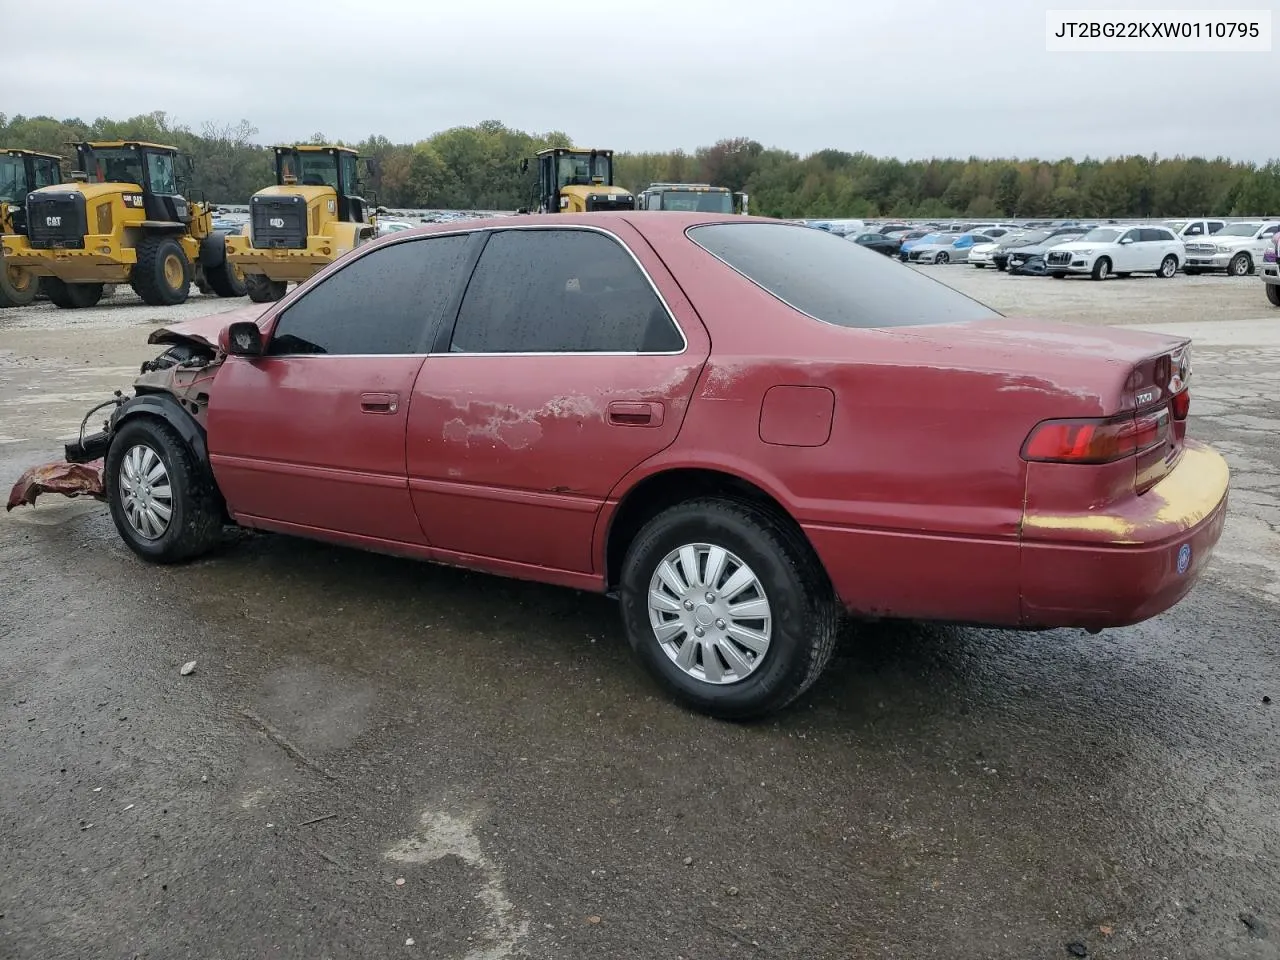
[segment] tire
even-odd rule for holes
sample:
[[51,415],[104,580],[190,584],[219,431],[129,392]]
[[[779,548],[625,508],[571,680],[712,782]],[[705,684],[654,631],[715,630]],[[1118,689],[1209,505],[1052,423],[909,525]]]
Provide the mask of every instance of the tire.
[[1190,267],[1184,267],[1184,273],[1188,276],[1195,276],[1199,275],[1202,271],[1198,268]]
[[183,303],[188,299],[193,279],[193,266],[178,241],[172,236],[152,236],[144,237],[136,246],[137,261],[131,273],[130,282],[133,289],[144,302],[153,306],[171,306]]
[[1177,273],[1178,267],[1178,261],[1175,255],[1169,253],[1162,261],[1156,276],[1166,279],[1172,278]]
[[102,299],[104,285],[100,283],[69,283],[53,277],[46,277],[41,285],[43,291],[55,305],[61,308],[72,309],[93,307]]
[[278,301],[285,295],[288,284],[284,281],[274,281],[260,274],[250,274],[245,276],[246,290],[250,299],[254,302],[262,303]]
[[[105,461],[104,486],[112,518],[121,537],[134,553],[148,562],[163,564],[187,560],[209,551],[220,539],[223,514],[221,500],[208,472],[173,427],[154,417],[140,417],[126,422],[112,439]],[[146,485],[143,504],[153,504],[153,515],[162,527],[158,531],[140,519],[145,511],[129,509],[126,505],[122,477],[132,483],[136,481],[139,466],[145,466],[154,478],[157,465],[163,468],[163,476]],[[166,507],[171,511],[167,521],[161,514]],[[167,488],[168,497],[158,492]],[[168,485],[160,484],[159,479],[168,480]]]
[[1110,275],[1111,261],[1105,256],[1097,259],[1091,272],[1092,279],[1096,281],[1105,280]]
[[1244,251],[1235,255],[1228,264],[1227,272],[1229,276],[1247,276],[1253,273],[1253,265],[1252,260],[1249,254]]
[[986,263],[976,262],[971,265],[979,269],[983,269]]
[[38,278],[29,272],[20,268],[7,266],[0,259],[0,308],[6,307],[27,306],[35,301],[40,286]]
[[1121,279],[1126,279],[1132,276],[1131,272],[1120,272],[1115,275]]
[[934,263],[942,266],[950,263],[950,255],[944,251],[938,253],[935,257]]
[[1066,275],[1064,272],[1054,272],[1050,274],[1054,279],[1065,279]]
[[996,269],[1001,272],[1006,272],[1008,268],[1007,260],[1005,263],[995,262]]
[[220,298],[244,297],[247,291],[246,278],[230,261],[224,258],[218,266],[204,269],[204,273],[211,290]]
[[[711,717],[744,721],[783,709],[813,685],[830,660],[838,636],[839,607],[824,570],[802,534],[770,510],[749,503],[705,497],[677,505],[652,518],[629,545],[619,581],[622,615],[628,640],[650,673],[676,700]],[[763,597],[769,617],[762,623],[739,615],[741,628],[769,634],[764,648],[753,657],[746,646],[734,642],[723,624],[733,621],[723,597],[682,609],[658,574],[672,553],[702,544],[728,553],[716,584],[727,586],[744,564],[755,585],[734,593],[738,598]],[[668,647],[659,640],[653,621],[672,617],[675,633],[667,633]],[[651,610],[649,598],[653,584],[675,609]],[[703,622],[717,645],[709,648],[686,627]],[[686,648],[694,653],[687,670],[675,661]],[[699,579],[707,575],[701,552],[694,563]],[[720,683],[708,678],[709,673],[720,672]],[[691,592],[702,593],[707,587],[697,586]],[[686,567],[680,561],[676,575]]]
[[1280,307],[1280,284],[1265,283],[1267,297],[1269,301],[1273,306]]

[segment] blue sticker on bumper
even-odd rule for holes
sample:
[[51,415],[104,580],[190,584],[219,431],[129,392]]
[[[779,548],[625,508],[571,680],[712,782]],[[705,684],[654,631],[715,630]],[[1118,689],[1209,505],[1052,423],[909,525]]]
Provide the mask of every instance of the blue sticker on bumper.
[[1177,555],[1177,571],[1180,576],[1186,573],[1191,563],[1192,553],[1191,545],[1185,542],[1180,548]]

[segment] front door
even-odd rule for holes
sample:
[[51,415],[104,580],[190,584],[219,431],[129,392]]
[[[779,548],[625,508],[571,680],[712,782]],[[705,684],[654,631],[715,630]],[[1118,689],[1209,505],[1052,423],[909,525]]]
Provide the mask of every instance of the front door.
[[410,394],[446,301],[453,296],[469,254],[466,234],[412,239],[371,250],[285,303],[270,326],[266,355],[258,358],[229,357],[217,375],[209,410],[209,446],[214,473],[233,515],[243,524],[312,534],[328,532],[383,541],[422,544],[423,536],[408,493],[405,441]]
[[[674,441],[710,345],[705,332],[659,260],[628,225],[611,222],[620,235],[633,241],[630,250],[615,234],[579,227],[501,229],[491,233],[464,297],[452,335],[424,364],[413,394],[408,443],[409,485],[430,546],[454,554],[579,573],[592,573],[591,541],[597,515],[609,492],[630,470]],[[684,328],[676,324],[667,304],[675,304]]]

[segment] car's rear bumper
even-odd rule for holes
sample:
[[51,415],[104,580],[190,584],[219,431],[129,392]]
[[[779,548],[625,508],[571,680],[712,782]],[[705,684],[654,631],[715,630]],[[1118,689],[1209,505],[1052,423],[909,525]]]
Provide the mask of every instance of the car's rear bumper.
[[1188,441],[1180,462],[1162,482],[1112,512],[1096,511],[1074,515],[1028,513],[1024,520],[1020,576],[1022,625],[1028,627],[1117,627],[1144,621],[1176,605],[1191,590],[1210,558],[1223,530],[1231,476],[1225,460],[1209,447]]
[[[1192,589],[1222,534],[1230,475],[1225,461],[1210,448],[1188,441],[1180,462],[1166,478],[1113,513],[1024,514],[1021,540],[1012,529],[1007,536],[988,539],[801,523],[844,606],[855,615],[945,621],[1030,629],[1065,627],[1102,628],[1124,626],[1146,620],[1174,606]],[[1186,549],[1186,566],[1179,570],[1184,545]]]
[[1259,275],[1264,283],[1276,284],[1280,284],[1280,264],[1264,262],[1259,265]]

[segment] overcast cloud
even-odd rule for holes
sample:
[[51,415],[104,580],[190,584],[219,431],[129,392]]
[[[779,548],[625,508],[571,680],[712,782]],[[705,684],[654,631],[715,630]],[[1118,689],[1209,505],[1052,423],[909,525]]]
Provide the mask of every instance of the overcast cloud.
[[[581,145],[628,150],[691,149],[739,134],[802,154],[827,147],[907,158],[935,156],[1097,156],[1138,153],[1218,155],[1260,162],[1280,155],[1275,94],[1280,57],[1273,53],[1083,54],[1045,51],[1045,10],[1068,8],[1195,9],[1195,3],[1091,3],[1039,0],[614,0],[608,3],[555,0],[378,0],[263,3],[234,0],[153,4],[63,0],[49,29],[10,31],[0,109],[9,114],[120,118],[160,109],[192,127],[250,119],[264,142],[304,139],[316,132],[353,141],[378,132],[397,142],[416,141],[444,128],[494,119],[527,131],[565,130]],[[0,0],[0,18],[10,26],[33,23],[30,0]],[[1230,6],[1272,8],[1273,0],[1247,0]]]

